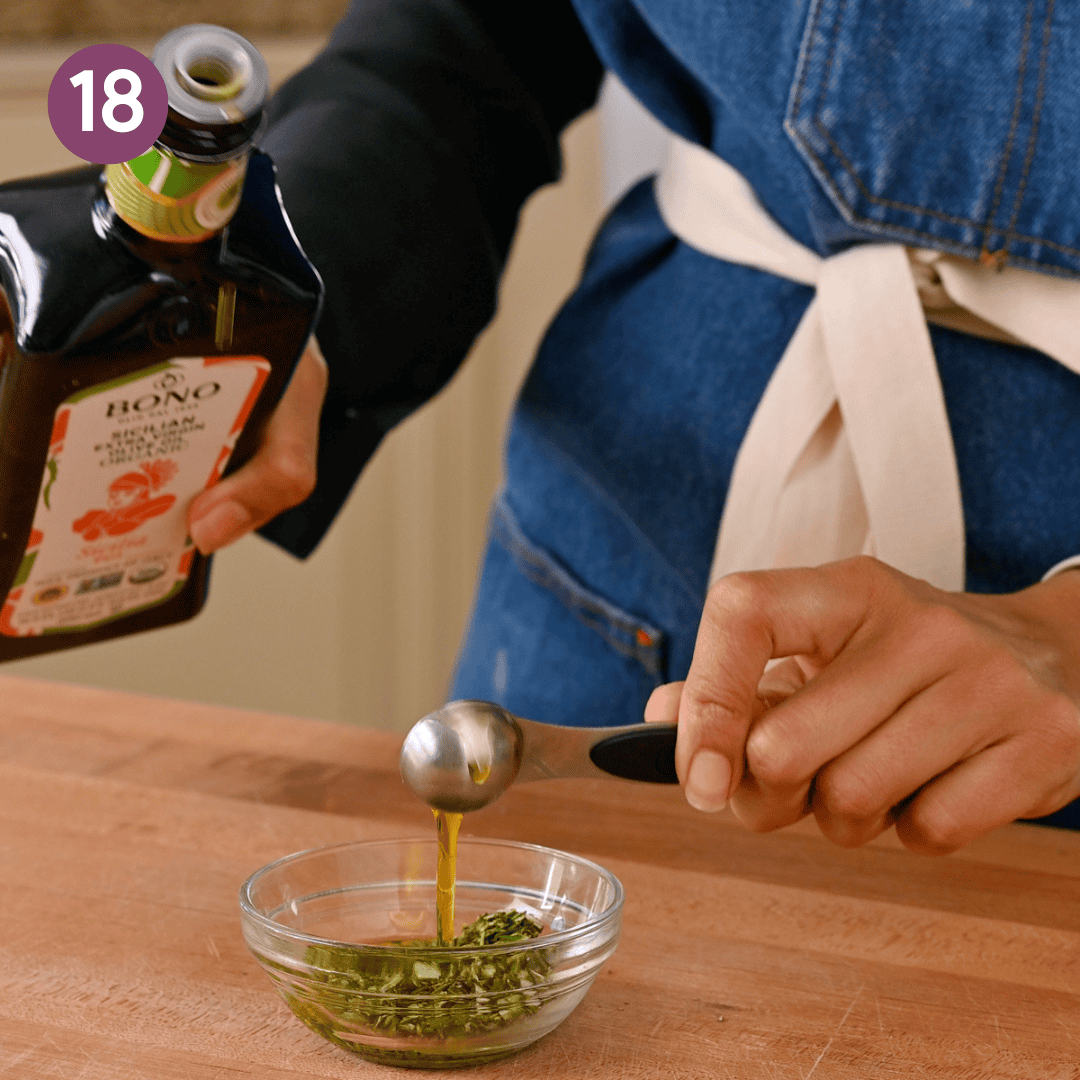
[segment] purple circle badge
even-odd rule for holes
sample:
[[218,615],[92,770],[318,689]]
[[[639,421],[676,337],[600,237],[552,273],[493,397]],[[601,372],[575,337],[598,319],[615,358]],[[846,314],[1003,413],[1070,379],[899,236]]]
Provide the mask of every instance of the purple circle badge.
[[53,77],[48,94],[48,114],[55,134],[68,150],[86,161],[99,164],[114,164],[139,157],[151,147],[163,129],[168,112],[168,94],[164,79],[151,60],[133,48],[114,44],[98,44],[81,49],[64,62]]

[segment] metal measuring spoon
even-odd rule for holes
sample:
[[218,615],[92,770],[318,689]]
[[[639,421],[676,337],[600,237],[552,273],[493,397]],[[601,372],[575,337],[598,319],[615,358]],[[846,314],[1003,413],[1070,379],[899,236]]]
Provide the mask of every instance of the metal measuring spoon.
[[492,702],[473,700],[453,701],[418,721],[406,736],[400,755],[400,771],[405,784],[425,803],[437,810],[460,813],[479,809],[494,801],[514,782],[549,778],[613,776],[656,783],[678,783],[674,761],[677,725],[671,724],[644,724],[599,728],[575,728],[524,720]]

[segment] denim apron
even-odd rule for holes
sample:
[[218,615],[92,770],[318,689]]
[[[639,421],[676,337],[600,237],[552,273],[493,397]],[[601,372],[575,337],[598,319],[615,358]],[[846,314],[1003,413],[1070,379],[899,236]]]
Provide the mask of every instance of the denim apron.
[[[810,286],[711,257],[676,239],[660,215],[650,180],[631,190],[609,215],[593,244],[580,284],[552,324],[521,394],[506,442],[506,486],[497,499],[474,612],[451,689],[451,696],[489,698],[536,720],[586,726],[635,721],[656,684],[686,676],[734,461],[767,384],[815,293]],[[955,0],[789,0],[763,6],[711,0],[578,0],[579,14],[603,60],[662,122],[682,137],[710,149],[745,176],[764,208],[792,238],[824,259],[861,243],[888,241],[1073,278],[1080,275],[1080,112],[1075,106],[1080,75],[1080,9],[1046,0],[975,6]],[[1080,548],[1080,377],[1036,350],[931,325],[930,334],[953,443],[963,511],[965,588],[976,593],[1025,588]]]

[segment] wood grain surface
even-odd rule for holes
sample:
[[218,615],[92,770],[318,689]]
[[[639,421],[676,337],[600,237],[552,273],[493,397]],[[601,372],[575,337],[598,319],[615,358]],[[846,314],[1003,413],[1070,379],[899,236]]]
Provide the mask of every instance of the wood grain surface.
[[[728,815],[702,816],[686,807],[679,792],[618,781],[551,781],[522,786],[465,822],[463,834],[528,840],[595,858],[622,879],[627,896],[621,945],[575,1013],[554,1033],[512,1059],[471,1070],[480,1078],[625,1080],[1080,1080],[1080,834],[1013,825],[946,859],[911,856],[890,835],[857,852],[834,848],[808,822],[767,837],[745,833]],[[403,788],[396,771],[396,736],[326,723],[0,677],[0,1076],[31,1080],[296,1080],[409,1077],[331,1047],[296,1021],[242,944],[237,905],[238,886],[260,865],[295,850],[354,839],[429,834],[431,815]]]

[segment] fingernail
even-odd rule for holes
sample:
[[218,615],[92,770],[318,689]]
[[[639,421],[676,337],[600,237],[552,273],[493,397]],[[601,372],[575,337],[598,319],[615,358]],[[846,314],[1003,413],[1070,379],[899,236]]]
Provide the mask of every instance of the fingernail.
[[707,812],[716,812],[723,809],[727,801],[727,794],[731,779],[731,768],[727,759],[718,752],[707,749],[701,749],[693,757],[688,774],[685,791],[686,798],[690,805],[696,809]]
[[251,515],[241,504],[231,501],[227,501],[217,506],[201,517],[189,524],[190,535],[197,548],[204,554],[212,552],[238,538],[248,531],[253,520]]

